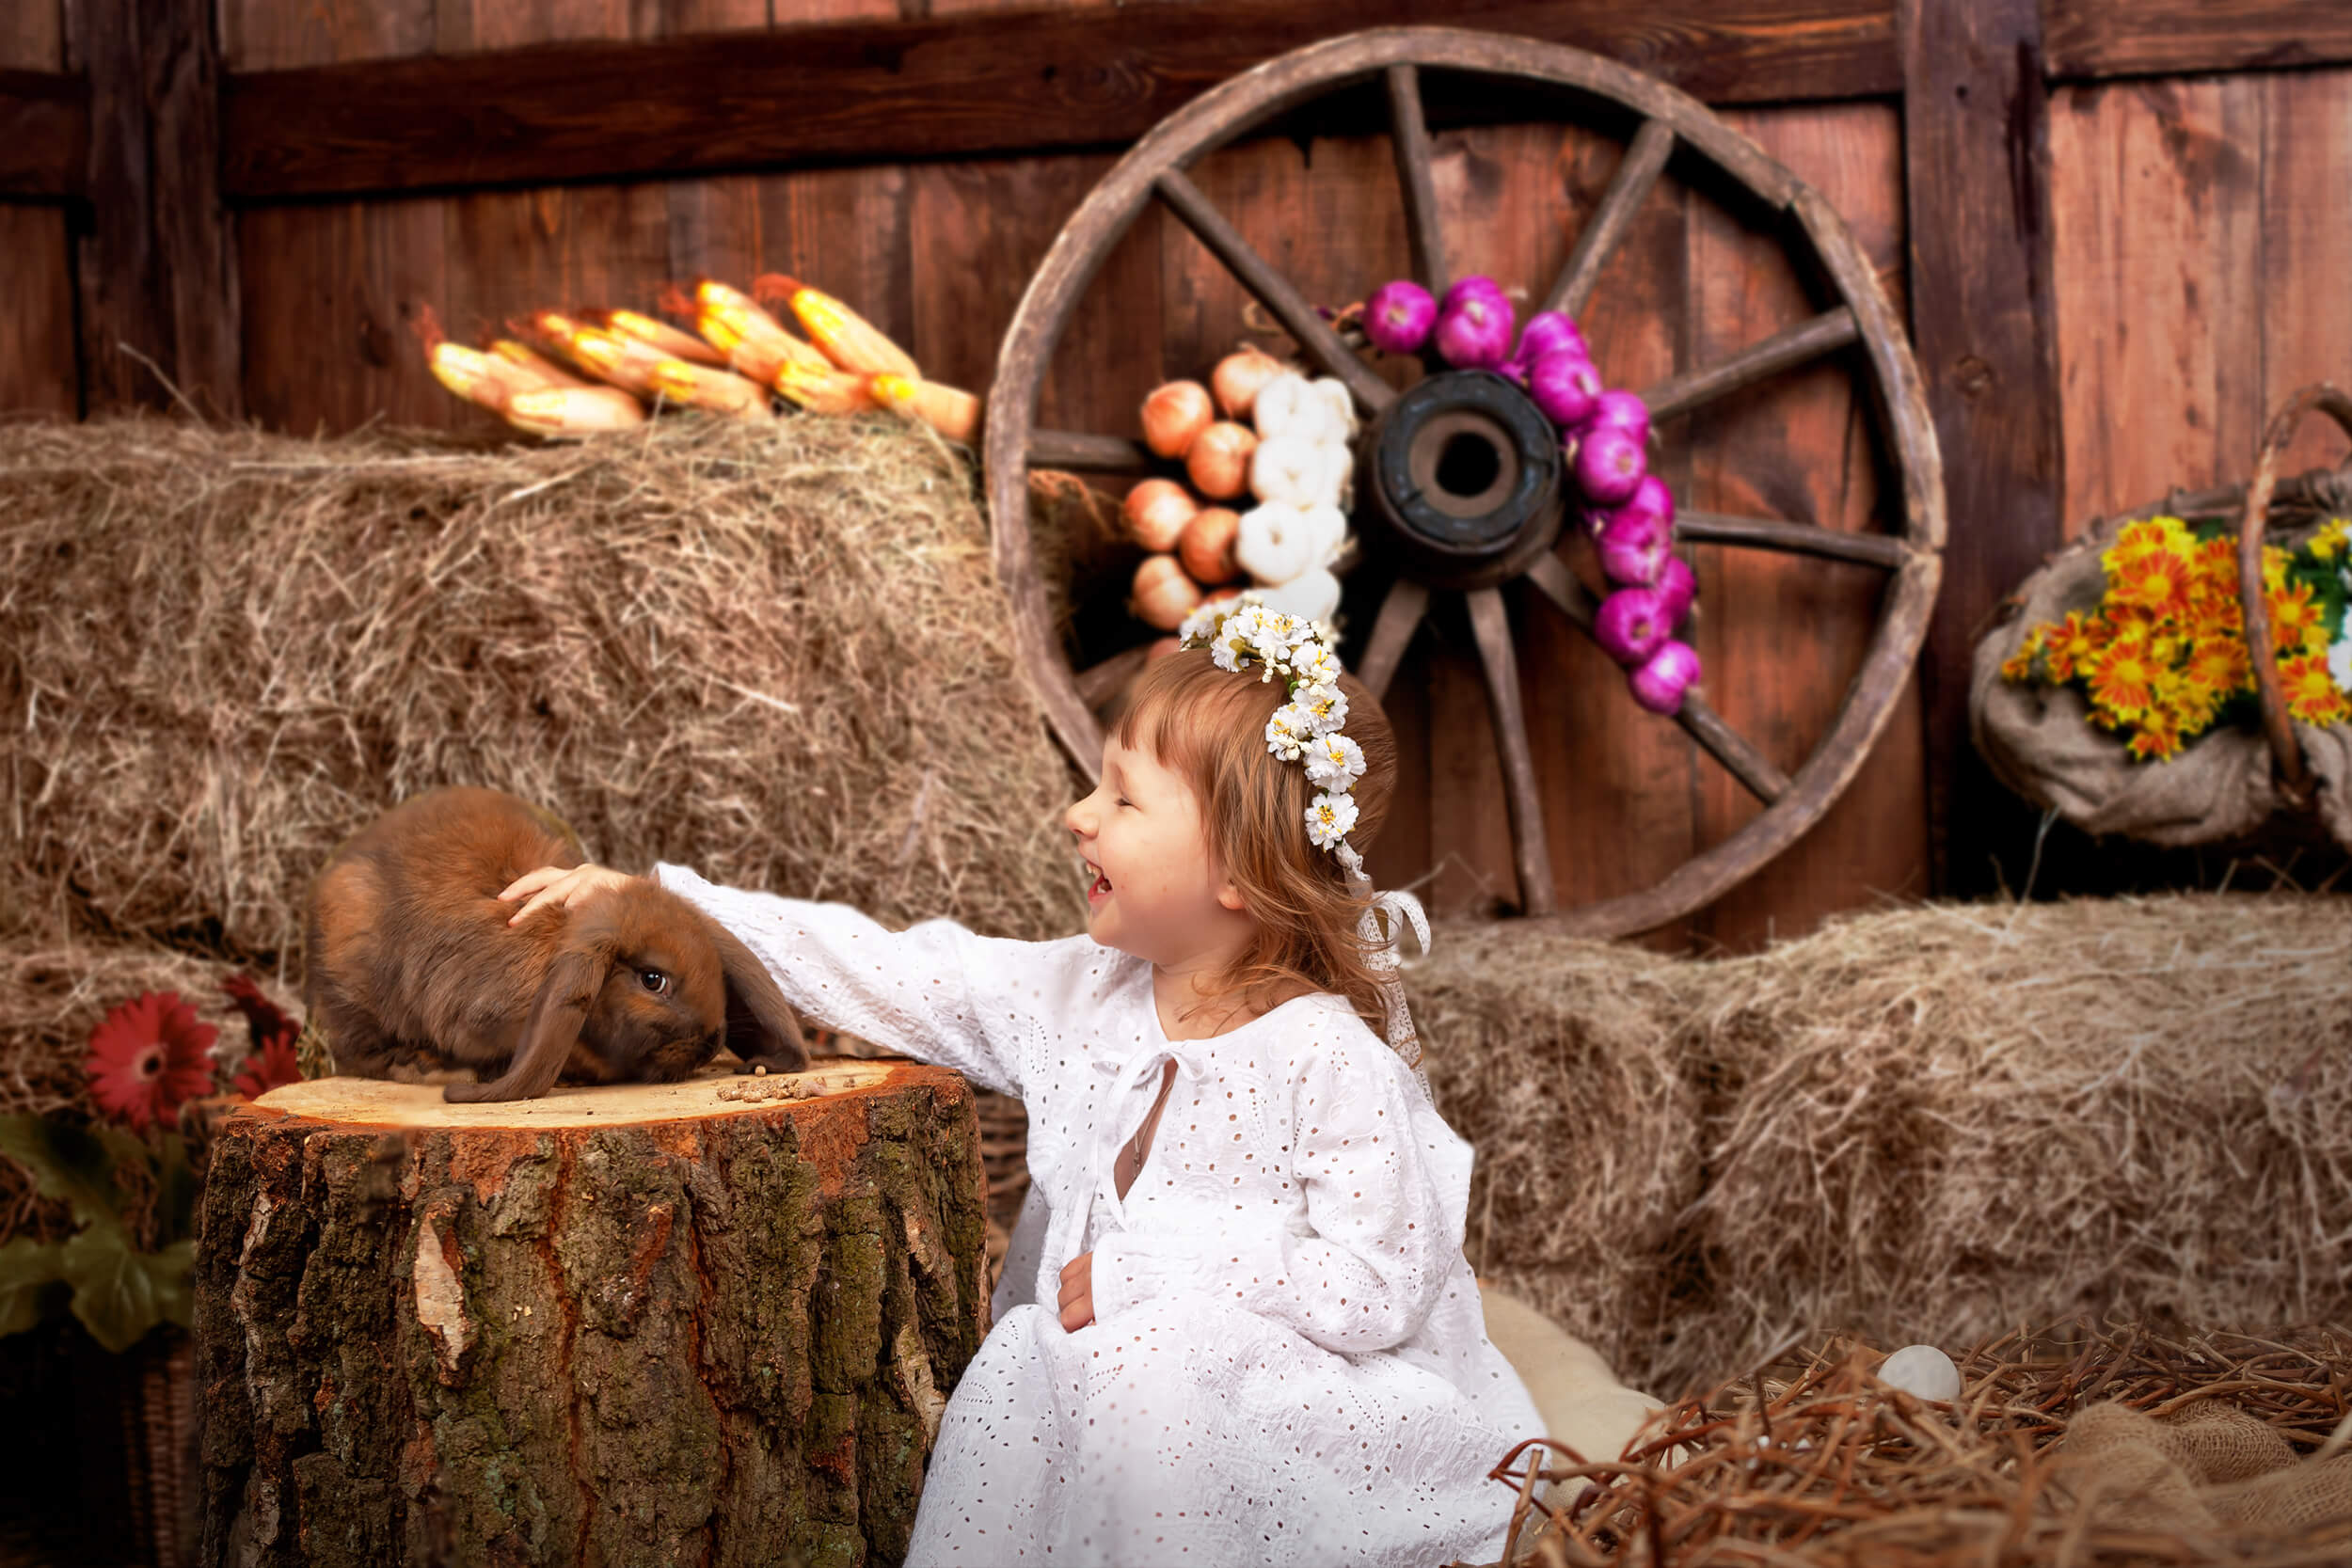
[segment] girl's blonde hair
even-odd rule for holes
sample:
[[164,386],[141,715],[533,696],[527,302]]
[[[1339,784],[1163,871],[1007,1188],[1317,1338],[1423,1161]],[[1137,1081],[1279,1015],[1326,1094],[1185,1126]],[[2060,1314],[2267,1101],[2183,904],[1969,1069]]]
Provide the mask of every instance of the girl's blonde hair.
[[[1142,746],[1190,786],[1198,802],[1218,873],[1240,891],[1258,927],[1256,939],[1206,988],[1210,996],[1236,995],[1257,1012],[1309,990],[1343,995],[1378,1031],[1386,1026],[1386,1003],[1359,928],[1371,884],[1351,879],[1331,852],[1314,846],[1307,832],[1305,814],[1316,790],[1301,765],[1270,754],[1263,734],[1268,720],[1288,699],[1283,682],[1218,669],[1205,647],[1174,652],[1151,664],[1133,685],[1116,731],[1122,747]],[[1359,814],[1347,840],[1361,852],[1376,835],[1391,799],[1398,757],[1394,736],[1376,700],[1352,674],[1339,681],[1348,704],[1343,732],[1362,749],[1366,769],[1351,790]]]

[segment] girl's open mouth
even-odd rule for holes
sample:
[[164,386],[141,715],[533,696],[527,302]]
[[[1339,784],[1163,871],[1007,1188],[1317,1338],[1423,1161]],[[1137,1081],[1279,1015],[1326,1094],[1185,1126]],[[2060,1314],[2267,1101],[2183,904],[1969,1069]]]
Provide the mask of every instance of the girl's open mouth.
[[1093,879],[1089,884],[1087,896],[1090,907],[1111,892],[1111,884],[1107,877],[1097,867],[1087,862],[1087,869],[1093,873]]

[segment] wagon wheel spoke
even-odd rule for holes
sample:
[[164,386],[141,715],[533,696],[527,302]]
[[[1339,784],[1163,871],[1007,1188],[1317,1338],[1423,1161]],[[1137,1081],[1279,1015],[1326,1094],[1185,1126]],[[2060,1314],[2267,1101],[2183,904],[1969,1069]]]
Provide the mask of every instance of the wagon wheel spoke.
[[1355,673],[1375,699],[1384,698],[1396,666],[1424,613],[1429,591],[1424,584],[1406,577],[1396,578],[1378,613],[1364,654]]
[[1549,915],[1557,907],[1537,785],[1525,721],[1507,611],[1497,588],[1471,589],[1466,595],[1473,634],[1484,666],[1502,762],[1523,914]]
[[1899,570],[1910,559],[1910,547],[1901,538],[1882,534],[1854,533],[1818,525],[1697,512],[1678,512],[1674,524],[1677,535],[1692,541],[1753,547],[1873,565],[1889,570]]
[[[1761,802],[1770,806],[1791,788],[1791,780],[1746,738],[1734,730],[1694,691],[1688,691],[1674,721]],[[1557,555],[1539,556],[1524,575],[1550,598],[1569,621],[1589,635],[1593,632],[1596,600]]]
[[1089,708],[1098,707],[1144,668],[1148,660],[1148,645],[1140,645],[1117,654],[1075,673],[1074,680],[1079,695]]
[[1764,340],[1718,363],[1677,375],[1643,393],[1654,421],[1661,422],[1836,351],[1860,339],[1860,327],[1851,307],[1839,307]]
[[1116,436],[1043,430],[1031,431],[1026,449],[1027,465],[1032,468],[1104,472],[1142,471],[1153,467],[1152,453],[1139,441]]
[[1430,168],[1430,143],[1420,92],[1418,67],[1401,63],[1387,68],[1386,78],[1391,120],[1391,139],[1410,242],[1413,273],[1433,295],[1442,296],[1448,286],[1447,266]]
[[1236,279],[1269,310],[1321,369],[1341,380],[1367,413],[1377,413],[1394,399],[1394,392],[1361,357],[1350,350],[1292,283],[1261,257],[1181,170],[1171,168],[1156,177],[1153,187],[1160,199],[1191,230]]
[[1645,119],[1613,174],[1597,208],[1584,227],[1541,309],[1563,311],[1572,318],[1580,314],[1605,263],[1630,227],[1633,214],[1653,187],[1673,150],[1677,135],[1662,119]]

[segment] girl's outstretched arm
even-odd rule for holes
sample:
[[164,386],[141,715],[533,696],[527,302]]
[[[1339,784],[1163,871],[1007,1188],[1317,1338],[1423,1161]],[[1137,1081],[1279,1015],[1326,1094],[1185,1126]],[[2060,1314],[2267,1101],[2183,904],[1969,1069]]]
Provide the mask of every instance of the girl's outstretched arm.
[[983,938],[947,920],[932,920],[895,933],[849,905],[792,899],[712,884],[682,865],[657,863],[653,879],[710,915],[752,950],[771,971],[790,1005],[810,1018],[905,1055],[954,1069],[985,1088],[1021,1097],[1036,1030],[1028,1010],[995,1006],[993,992],[1009,988],[1025,999],[1033,988],[1013,982],[1032,976],[1054,944]]
[[1311,1234],[1235,1214],[1233,1227],[1210,1236],[1142,1227],[1107,1238],[1093,1251],[1090,1268],[1091,1307],[1097,1322],[1111,1326],[1125,1308],[1170,1292],[1191,1291],[1287,1324],[1325,1349],[1349,1354],[1387,1349],[1412,1336],[1433,1310],[1460,1256],[1463,1220],[1457,1177],[1466,1176],[1468,1151],[1432,1113],[1409,1072],[1386,1044],[1360,1028],[1359,1037],[1332,1042],[1305,1064],[1296,1090],[1292,1170],[1303,1187]]

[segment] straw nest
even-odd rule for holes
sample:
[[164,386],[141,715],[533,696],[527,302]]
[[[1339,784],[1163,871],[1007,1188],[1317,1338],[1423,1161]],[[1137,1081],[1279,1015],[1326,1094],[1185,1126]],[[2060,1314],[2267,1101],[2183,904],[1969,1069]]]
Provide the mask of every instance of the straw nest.
[[1055,834],[1068,780],[1012,662],[967,466],[929,434],[881,418],[748,423],[680,419],[581,445],[481,449],[429,436],[367,435],[322,443],[150,420],[0,432],[0,544],[12,591],[0,615],[10,725],[0,746],[22,917],[50,928],[134,932],[242,958],[291,948],[308,879],[334,845],[387,804],[437,783],[492,784],[550,806],[600,859],[632,868],[674,857],[724,881],[855,901],[885,919],[948,912],[985,931],[1041,937],[1075,927],[1078,893]]
[[[2336,897],[2195,895],[2049,905],[1934,906],[1860,915],[1755,956],[1698,963],[1559,942],[1529,927],[1440,940],[1439,958],[1409,973],[1447,1115],[1477,1144],[1484,1170],[1470,1206],[1471,1259],[1601,1348],[1629,1380],[1670,1396],[1754,1364],[1801,1337],[1852,1330],[1881,1342],[1957,1345],[2074,1310],[2131,1310],[2251,1331],[2352,1313],[2352,906]],[[1646,1267],[1661,1305],[1646,1313],[1637,1279]]]
[[[2076,1319],[2033,1333],[2007,1333],[1958,1356],[1963,1394],[1949,1405],[1925,1402],[1875,1381],[1881,1350],[1842,1337],[1662,1412],[1621,1462],[1596,1462],[1538,1441],[1515,1449],[1493,1473],[1520,1491],[1505,1560],[1558,1568],[1692,1568],[1762,1564],[1922,1568],[2087,1568],[2108,1564],[2340,1564],[2352,1559],[2352,1518],[2332,1502],[2344,1494],[2341,1475],[2317,1482],[2311,1467],[2342,1448],[2352,1409],[2352,1341],[2341,1330],[2314,1330],[2288,1341]],[[2077,1413],[2106,1404],[2172,1418],[2220,1418],[2261,1433],[2316,1492],[2301,1509],[2271,1507],[2231,1525],[2182,1527],[2185,1474],[2147,1472],[2144,1498],[2118,1497],[2114,1450],[2069,1460],[2067,1424]]]

